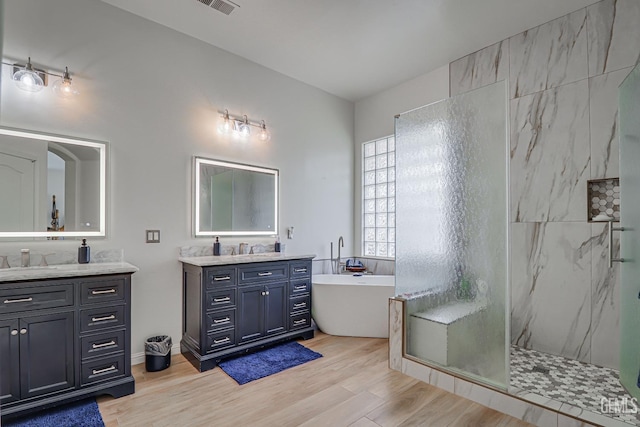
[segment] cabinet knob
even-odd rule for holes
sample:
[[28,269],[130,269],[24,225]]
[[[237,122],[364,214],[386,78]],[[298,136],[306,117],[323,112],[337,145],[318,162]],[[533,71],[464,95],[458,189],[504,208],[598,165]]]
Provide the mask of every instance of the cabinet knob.
[[23,328],[20,330],[20,335],[21,333],[23,335],[27,333],[27,329],[25,328]]
[[16,336],[18,333],[18,331],[14,329],[14,330],[11,331],[11,335],[14,336]]

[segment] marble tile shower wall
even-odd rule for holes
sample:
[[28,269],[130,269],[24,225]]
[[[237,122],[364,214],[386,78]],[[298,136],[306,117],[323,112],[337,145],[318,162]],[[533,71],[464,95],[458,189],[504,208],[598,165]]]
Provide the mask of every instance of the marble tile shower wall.
[[606,259],[607,248],[607,224],[587,222],[587,180],[619,177],[617,105],[617,88],[640,58],[640,0],[604,0],[485,48],[450,64],[450,91],[452,96],[504,79],[509,81],[510,143],[510,209],[512,292],[511,311],[511,339],[513,344],[608,367],[618,368],[619,328],[619,288],[618,268],[608,269]]

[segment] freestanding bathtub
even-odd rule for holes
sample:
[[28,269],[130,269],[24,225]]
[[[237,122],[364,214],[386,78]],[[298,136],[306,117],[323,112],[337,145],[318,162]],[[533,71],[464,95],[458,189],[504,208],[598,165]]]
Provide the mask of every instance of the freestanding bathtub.
[[318,327],[322,332],[332,335],[362,337],[371,337],[388,338],[388,300],[395,295],[395,277],[391,275],[362,275],[358,276],[348,275],[319,274],[312,276],[312,315]]

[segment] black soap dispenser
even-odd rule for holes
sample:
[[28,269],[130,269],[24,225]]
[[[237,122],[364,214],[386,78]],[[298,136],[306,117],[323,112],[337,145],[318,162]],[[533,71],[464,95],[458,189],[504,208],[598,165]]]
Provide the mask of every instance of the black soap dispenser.
[[279,235],[276,239],[274,246],[274,251],[277,252],[281,252],[281,245]]
[[219,239],[217,236],[213,245],[213,255],[216,256],[220,256],[220,244]]
[[90,248],[86,243],[86,239],[82,239],[82,246],[78,248],[78,263],[81,264],[86,264],[90,262]]

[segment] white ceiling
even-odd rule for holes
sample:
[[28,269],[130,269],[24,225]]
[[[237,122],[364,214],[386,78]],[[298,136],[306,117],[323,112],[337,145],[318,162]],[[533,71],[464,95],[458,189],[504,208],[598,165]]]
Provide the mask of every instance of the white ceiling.
[[228,16],[195,0],[102,0],[108,3],[216,46],[347,100],[356,101],[433,70],[467,54],[595,2],[597,0],[234,0],[239,6]]

